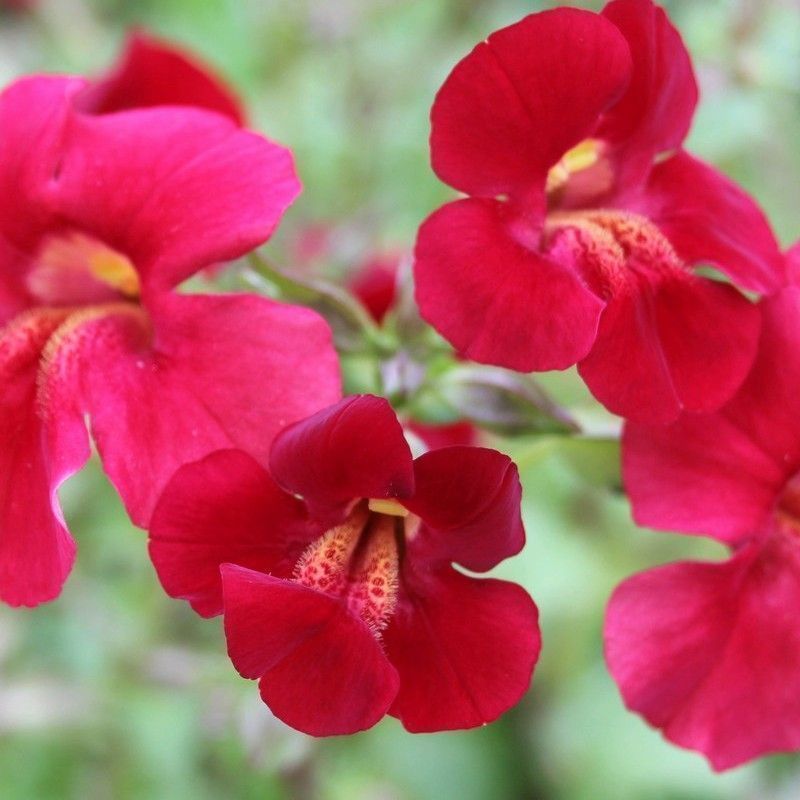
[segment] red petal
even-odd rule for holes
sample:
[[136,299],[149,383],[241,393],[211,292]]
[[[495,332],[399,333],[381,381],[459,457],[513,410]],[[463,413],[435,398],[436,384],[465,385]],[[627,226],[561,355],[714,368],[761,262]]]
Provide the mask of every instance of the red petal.
[[366,308],[377,323],[381,324],[384,318],[395,302],[397,291],[397,281],[398,259],[384,258],[374,258],[361,267],[350,281],[350,289]]
[[800,469],[800,434],[796,425],[800,415],[800,330],[796,324],[800,314],[800,290],[790,289],[763,303],[763,329],[757,357],[751,373],[733,400],[713,416],[687,415],[667,428],[628,424],[623,441],[623,470],[626,487],[633,505],[634,517],[640,524],[692,533],[705,533],[733,543],[761,529],[788,478]]
[[327,517],[338,513],[355,498],[371,497],[375,498],[408,497],[413,491],[414,482],[411,452],[395,414],[385,399],[368,395],[347,398],[289,427],[275,440],[270,457],[270,468],[275,479],[286,491],[302,496],[314,515]]
[[207,617],[219,614],[223,611],[220,564],[230,563],[262,572],[288,576],[306,545],[322,532],[309,524],[303,505],[278,487],[263,467],[246,453],[236,450],[219,450],[196,462],[180,467],[165,488],[152,516],[149,549],[152,560],[165,591],[171,596],[188,600],[197,613]]
[[[54,464],[45,443],[45,421],[40,417],[36,383],[42,348],[66,316],[66,312],[43,310],[20,316],[0,332],[0,379],[3,389],[0,399],[0,493],[0,599],[12,605],[33,606],[53,599],[59,594],[74,561],[75,544],[65,526],[57,495],[58,487],[84,464],[89,456],[88,438],[84,429],[82,438],[73,449],[63,451],[59,464]],[[58,408],[50,408],[48,413],[58,413]]]
[[470,446],[477,445],[480,439],[480,430],[471,423],[466,421],[444,424],[430,424],[411,420],[406,423],[405,427],[421,439],[426,447],[431,450],[458,445]]
[[746,377],[755,357],[760,327],[760,315],[757,308],[730,286],[704,279],[688,276],[684,279],[671,278],[655,283],[645,278],[633,281],[610,300],[601,320],[597,341],[589,356],[579,364],[579,372],[594,395],[610,410],[633,421],[662,424],[674,420],[681,411],[713,411],[730,399]]
[[663,567],[634,576],[616,589],[609,606],[605,629],[607,662],[628,707],[640,713],[674,743],[703,752],[717,770],[727,769],[769,752],[800,749],[800,631],[796,611],[800,603],[800,551],[796,540],[777,536],[764,547],[748,546],[729,561],[719,564],[684,562]]
[[422,578],[405,571],[403,582],[410,598],[400,604],[384,635],[387,655],[400,674],[400,691],[390,712],[412,733],[475,727],[492,721],[513,706],[527,690],[540,649],[537,607],[524,590],[512,583],[490,579],[477,579],[464,576],[448,566]]
[[225,628],[229,655],[239,673],[248,678],[260,678],[261,697],[277,717],[298,730],[317,736],[355,733],[375,725],[387,711],[398,690],[398,674],[387,660],[378,642],[366,625],[349,613],[339,600],[297,584],[230,565],[222,567],[225,608]]
[[455,66],[437,95],[432,110],[431,154],[434,170],[443,181],[468,194],[490,197],[534,189],[543,193],[547,171],[572,147],[592,133],[599,117],[623,91],[629,77],[631,62],[627,44],[614,25],[598,15],[575,9],[562,8],[529,16],[519,22],[494,33]]
[[30,304],[24,281],[31,255],[43,230],[52,223],[52,216],[41,196],[51,179],[59,156],[59,146],[69,108],[69,98],[84,85],[80,80],[50,77],[30,77],[15,82],[0,95],[0,235],[0,323],[5,322]]
[[128,109],[167,105],[192,106],[218,112],[229,117],[238,125],[243,124],[243,114],[240,103],[231,89],[205,65],[191,55],[169,43],[140,31],[130,35],[126,48],[119,61],[108,74],[89,87],[78,100],[80,109],[93,113],[102,114]]
[[757,292],[770,293],[785,284],[785,267],[776,239],[764,214],[752,198],[737,185],[712,167],[682,151],[654,167],[641,200],[630,204],[633,210],[640,210],[658,225],[684,260],[689,264],[705,263],[714,265],[741,287]]
[[203,267],[240,257],[266,241],[300,189],[289,150],[240,129],[220,115],[194,109],[165,107],[98,116],[75,115],[65,145],[65,153],[52,196],[63,223],[85,230],[129,257],[143,275],[145,290],[177,284]]
[[494,201],[466,199],[445,205],[426,220],[419,231],[415,255],[416,296],[422,314],[456,349],[475,361],[496,364],[520,371],[538,371],[567,368],[586,355],[593,344],[604,303],[587,288],[573,271],[515,241],[508,229],[511,220],[505,204]]
[[798,241],[786,252],[787,268],[787,272],[790,280],[793,285],[800,285],[800,241]]
[[525,534],[520,514],[521,487],[516,466],[506,455],[487,448],[454,446],[428,452],[414,461],[416,490],[414,496],[403,503],[409,510],[421,517],[423,524],[408,546],[409,556],[415,559],[455,561],[471,570],[482,572],[490,569],[504,559],[519,552],[525,543]]
[[698,90],[690,58],[679,33],[670,22],[663,9],[646,0],[613,0],[602,11],[603,16],[615,24],[628,42],[633,60],[630,85],[624,95],[604,116],[597,137],[611,142],[624,170],[624,159],[642,153],[651,164],[654,155],[680,147],[689,130],[698,98]]
[[327,326],[314,312],[247,295],[193,296],[166,295],[151,307],[154,332],[149,331],[145,317],[131,306],[87,320],[64,339],[54,357],[62,363],[61,372],[75,370],[80,378],[74,402],[80,412],[90,414],[92,431],[105,468],[135,523],[145,526],[164,485],[178,467],[218,449],[232,447],[244,449],[265,464],[273,436],[286,425],[339,396],[338,365]]

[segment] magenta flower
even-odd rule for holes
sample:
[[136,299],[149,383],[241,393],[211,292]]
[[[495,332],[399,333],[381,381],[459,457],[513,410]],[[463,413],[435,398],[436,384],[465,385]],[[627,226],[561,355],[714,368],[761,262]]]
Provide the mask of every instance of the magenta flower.
[[455,67],[438,93],[432,109],[431,157],[434,170],[443,181],[470,196],[441,207],[420,227],[416,250],[417,299],[423,316],[459,350],[471,359],[524,371],[563,369],[576,363],[591,392],[612,412],[641,421],[668,422],[682,410],[711,411],[727,401],[745,378],[754,356],[759,330],[759,311],[731,285],[698,276],[691,266],[713,264],[741,288],[769,293],[784,284],[783,265],[774,236],[757,204],[727,178],[681,149],[698,97],[689,54],[663,11],[648,0],[613,0],[600,15],[567,7],[535,14],[492,34]]
[[414,460],[393,411],[383,398],[351,397],[286,429],[273,442],[269,474],[245,453],[226,449],[180,469],[168,485],[152,519],[150,553],[167,593],[186,599],[205,617],[224,612],[228,652],[237,670],[246,678],[259,679],[262,699],[280,719],[314,736],[350,733],[370,727],[389,712],[414,732],[474,727],[493,720],[517,702],[528,687],[540,647],[536,605],[519,586],[504,581],[470,577],[451,564],[482,573],[523,548],[518,471],[508,457],[490,449],[457,446],[431,451]]
[[624,479],[638,524],[712,537],[732,548],[731,559],[718,563],[682,562],[650,570],[626,580],[611,597],[606,623],[607,662],[626,703],[678,745],[703,752],[716,769],[726,769],[771,751],[800,750],[800,495],[800,289],[790,288],[763,303],[764,329],[753,371],[732,401],[713,415],[685,415],[666,428],[628,424],[623,443]]
[[162,486],[180,464],[224,446],[246,446],[257,458],[266,459],[271,439],[286,424],[339,397],[338,369],[327,326],[312,312],[245,295],[179,295],[172,289],[204,266],[237,258],[266,240],[299,190],[290,153],[213,112],[172,106],[96,115],[75,112],[73,102],[86,89],[84,80],[36,77],[20,80],[0,95],[0,336],[0,444],[0,599],[15,605],[33,605],[56,597],[72,565],[75,547],[58,506],[57,489],[90,455],[86,418],[103,463],[134,522],[145,526]]

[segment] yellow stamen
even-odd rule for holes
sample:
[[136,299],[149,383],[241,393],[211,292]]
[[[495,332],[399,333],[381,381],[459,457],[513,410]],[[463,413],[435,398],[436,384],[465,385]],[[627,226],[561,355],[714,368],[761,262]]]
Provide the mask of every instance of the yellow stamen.
[[373,498],[368,500],[368,506],[369,510],[378,513],[392,516],[405,517],[409,515],[409,511],[396,500],[392,499]]
[[602,143],[598,140],[587,138],[565,153],[559,162],[549,170],[546,185],[547,192],[551,192],[561,188],[569,179],[571,175],[589,168],[595,164],[600,159]]

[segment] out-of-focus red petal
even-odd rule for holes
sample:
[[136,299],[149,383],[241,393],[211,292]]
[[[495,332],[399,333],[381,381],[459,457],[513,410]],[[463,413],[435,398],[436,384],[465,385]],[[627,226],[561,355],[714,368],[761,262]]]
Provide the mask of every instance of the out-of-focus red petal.
[[395,414],[385,399],[369,395],[361,395],[347,398],[289,427],[275,439],[270,456],[270,469],[275,479],[286,491],[302,496],[314,516],[328,518],[337,514],[356,498],[406,498],[414,491],[414,477],[411,453]]
[[444,206],[426,220],[419,230],[415,254],[416,297],[423,317],[462,353],[475,361],[496,364],[521,371],[538,371],[567,368],[585,356],[592,346],[604,303],[586,287],[576,273],[559,263],[524,246],[513,238],[508,227],[512,223],[505,203],[489,200],[465,199]]
[[411,420],[406,423],[405,427],[421,439],[430,450],[459,445],[470,446],[477,445],[480,439],[480,431],[475,425],[466,421],[444,424],[429,424]]
[[708,534],[724,541],[736,542],[761,529],[788,478],[800,469],[800,394],[797,390],[800,380],[800,290],[791,288],[762,303],[763,323],[758,355],[748,377],[734,399],[719,412],[709,415],[686,415],[668,427],[627,424],[623,440],[623,474],[626,488],[632,502],[634,517],[639,524],[691,533]]
[[663,9],[648,0],[613,0],[602,10],[602,15],[619,29],[629,45],[633,61],[630,83],[624,95],[604,116],[596,136],[612,143],[618,165],[625,170],[624,160],[641,155],[651,162],[654,155],[680,147],[689,130],[698,98],[698,90],[690,58],[679,33],[670,22]]
[[384,258],[374,258],[361,267],[352,278],[350,282],[350,288],[353,293],[367,309],[376,322],[380,324],[395,302],[397,291],[397,279],[398,259]]
[[164,295],[149,307],[150,318],[132,306],[88,318],[63,338],[53,356],[61,363],[59,374],[75,374],[76,389],[72,401],[78,414],[90,414],[92,431],[106,471],[119,492],[134,523],[145,526],[167,480],[182,464],[199,459],[214,450],[233,447],[243,449],[265,464],[272,439],[280,429],[340,396],[338,365],[326,323],[312,311],[248,295],[192,296]]
[[517,702],[528,688],[541,647],[536,605],[521,587],[504,581],[466,577],[448,566],[423,576],[404,571],[403,585],[407,598],[401,601],[384,636],[387,656],[400,675],[400,690],[390,712],[412,733],[475,727],[493,721]]
[[342,601],[301,585],[231,565],[222,567],[225,610],[225,630],[229,655],[235,667],[245,678],[260,679],[261,696],[276,716],[298,730],[318,736],[354,733],[373,726],[387,711],[398,691],[398,675],[384,654],[380,644],[366,625],[348,611]]
[[580,363],[579,372],[594,395],[611,411],[636,422],[664,424],[674,420],[681,411],[714,411],[729,400],[745,379],[755,357],[760,327],[760,311],[733,288],[724,284],[687,275],[685,279],[637,280],[611,299],[601,319],[597,340],[589,356]]
[[67,315],[64,311],[42,310],[23,314],[0,331],[0,473],[3,477],[0,483],[0,599],[12,605],[33,606],[53,599],[59,594],[74,561],[75,543],[66,528],[57,495],[58,486],[84,464],[90,454],[86,431],[76,447],[64,452],[58,464],[54,464],[46,444],[44,415],[59,414],[58,407],[42,409],[37,398],[37,376],[43,347]]
[[493,33],[457,64],[439,91],[432,108],[431,155],[434,170],[443,181],[468,194],[486,197],[543,190],[547,172],[564,153],[594,131],[598,118],[624,90],[630,75],[631,62],[628,46],[616,27],[599,15],[576,9],[561,8],[529,16],[513,25]]
[[51,201],[64,223],[88,232],[129,257],[142,274],[145,291],[173,286],[202,268],[242,256],[267,240],[283,214],[300,191],[290,151],[257,135],[240,129],[226,117],[197,109],[168,107],[129,111],[99,116],[73,114],[57,181],[53,184]]
[[524,545],[525,535],[520,512],[521,495],[522,491],[516,466],[508,456],[487,448],[456,446],[430,451],[414,461],[416,490],[414,496],[403,504],[422,519],[422,525],[414,537],[407,543],[409,557],[414,559],[456,561],[471,570],[482,572],[490,569],[504,559],[519,552]]
[[107,74],[89,86],[77,100],[80,110],[98,114],[130,109],[166,105],[191,106],[215,111],[229,117],[238,125],[244,124],[244,117],[240,103],[233,92],[210,68],[188,53],[168,42],[160,40],[142,31],[137,31],[131,35],[119,61]]
[[800,240],[787,251],[786,256],[788,278],[792,285],[800,286]]
[[655,166],[640,197],[625,202],[631,209],[641,211],[656,223],[686,262],[692,264],[710,264],[718,268],[740,287],[760,293],[772,293],[786,283],[784,260],[775,237],[763,212],[751,197],[736,184],[714,168],[682,151]]
[[223,611],[220,564],[231,563],[262,572],[288,576],[305,546],[322,532],[308,522],[303,504],[277,486],[263,467],[250,456],[239,450],[218,450],[199,461],[181,466],[166,486],[153,514],[149,528],[149,552],[163,587],[170,596],[186,599],[201,616],[215,616]]
[[800,549],[795,538],[776,535],[765,546],[749,545],[725,563],[678,563],[645,572],[628,579],[614,592],[608,610],[605,628],[607,662],[628,707],[642,715],[672,742],[704,753],[716,770],[727,769],[766,753],[800,748],[800,631],[796,611],[800,602]]

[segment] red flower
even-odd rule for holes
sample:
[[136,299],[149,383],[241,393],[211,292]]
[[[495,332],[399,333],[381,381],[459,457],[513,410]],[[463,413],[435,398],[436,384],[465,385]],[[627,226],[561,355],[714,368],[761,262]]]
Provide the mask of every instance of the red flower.
[[[147,524],[157,494],[179,464],[221,447],[241,445],[266,460],[270,439],[282,426],[339,397],[338,371],[328,328],[315,313],[247,295],[189,296],[173,293],[174,287],[207,264],[236,258],[265,241],[300,188],[288,151],[240,128],[220,114],[189,108],[163,107],[96,116],[73,112],[72,99],[85,88],[82,80],[31,77],[17,82],[0,96],[0,327],[0,369],[3,391],[0,401],[0,471],[6,477],[0,488],[0,599],[15,605],[33,605],[58,595],[76,550],[58,506],[57,489],[89,456],[86,416],[106,470],[137,525]],[[251,442],[252,430],[261,431],[258,444]]]
[[381,256],[376,255],[361,266],[353,275],[349,282],[349,287],[379,325],[383,322],[386,315],[393,307],[397,298],[397,275],[400,257],[387,255]]
[[791,288],[763,303],[764,330],[753,371],[732,401],[714,415],[686,415],[668,427],[626,426],[623,453],[624,477],[637,523],[687,533],[704,533],[730,546],[733,556],[723,563],[676,563],[639,574],[624,582],[612,596],[606,623],[607,660],[627,705],[641,714],[673,742],[703,752],[717,769],[729,768],[767,752],[800,749],[800,503],[800,289]]
[[286,429],[274,441],[270,461],[273,478],[246,454],[226,449],[180,469],[169,483],[152,519],[150,553],[167,593],[186,599],[204,616],[224,612],[229,655],[242,676],[260,680],[261,697],[278,717],[296,728],[315,735],[345,734],[368,728],[389,712],[414,732],[471,727],[491,721],[512,706],[527,689],[540,647],[536,605],[520,587],[503,581],[468,577],[450,563],[481,573],[521,550],[525,539],[519,509],[521,490],[515,465],[505,455],[483,448],[453,447],[433,451],[413,460],[397,419],[385,399],[360,395],[346,400]]
[[432,166],[441,179],[471,197],[444,205],[421,226],[415,251],[417,297],[423,316],[469,358],[522,371],[562,369],[575,364],[594,395],[612,411],[637,420],[667,422],[682,410],[707,411],[720,407],[741,384],[754,357],[759,327],[758,311],[731,286],[695,275],[689,265],[710,262],[737,284],[754,292],[769,292],[783,284],[783,267],[775,239],[761,211],[743,191],[711,167],[680,149],[695,109],[697,90],[689,57],[679,36],[661,9],[647,0],[613,0],[600,15],[566,8],[535,14],[488,37],[454,68],[432,105]]
[[90,83],[76,99],[76,105],[83,111],[99,114],[131,109],[166,105],[189,106],[215,111],[229,117],[238,124],[244,124],[244,113],[237,97],[208,67],[170,43],[158,39],[142,31],[136,31],[129,37],[126,48],[117,64],[104,76]]

